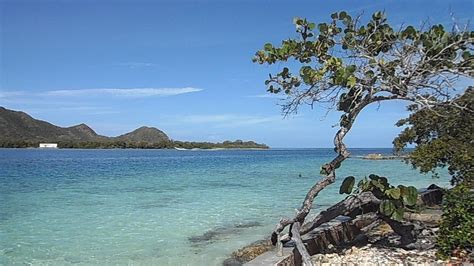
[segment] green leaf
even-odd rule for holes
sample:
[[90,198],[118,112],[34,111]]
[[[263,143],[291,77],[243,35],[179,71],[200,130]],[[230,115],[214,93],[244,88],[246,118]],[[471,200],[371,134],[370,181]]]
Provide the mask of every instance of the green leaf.
[[273,47],[273,45],[269,43],[266,43],[264,46],[264,50],[268,51],[272,49]]
[[319,25],[318,23],[318,28],[321,33],[326,33],[328,29],[328,27],[326,23],[320,23]]
[[399,199],[401,194],[400,189],[398,188],[392,188],[387,190],[386,189],[385,194],[393,199]]
[[386,188],[385,184],[384,186],[378,179],[376,180],[371,180],[370,183],[381,191],[384,192]]
[[416,188],[412,186],[406,187],[408,188],[403,189],[403,196],[402,194],[403,201],[405,205],[412,206],[416,204],[417,198],[418,193]]
[[471,57],[471,53],[468,51],[464,51],[462,54],[462,58],[465,60],[467,60]]
[[369,179],[374,180],[378,180],[379,178],[379,176],[374,174],[370,174],[369,177]]
[[348,16],[347,12],[343,11],[339,13],[339,19],[344,19]]
[[345,178],[341,185],[339,190],[339,194],[350,194],[352,191],[353,187],[355,183],[355,177],[353,176],[349,176]]
[[382,214],[390,217],[394,211],[395,211],[396,207],[392,202],[393,201],[387,200],[383,200],[379,207],[380,214],[381,212]]
[[386,187],[389,187],[388,179],[385,177],[379,177],[379,182]]
[[321,167],[320,174],[325,176],[329,174],[325,169]]
[[296,17],[294,18],[293,19],[293,24],[300,25],[301,25],[303,21],[300,17]]
[[365,191],[368,184],[367,179],[365,176],[364,179],[360,180],[358,183],[358,185],[357,185],[360,190]]
[[313,30],[315,28],[316,24],[314,23],[309,23],[308,25],[308,29],[311,30]]
[[383,18],[383,13],[379,11],[374,13],[373,13],[372,17],[374,20],[378,20]]
[[351,73],[351,74],[354,73],[357,68],[356,65],[350,65],[346,67],[346,72]]
[[356,78],[354,76],[350,76],[347,80],[347,85],[352,88],[353,87],[356,85]]
[[402,221],[405,210],[404,208],[398,208],[396,209],[395,209],[391,216],[392,219],[400,222],[401,221]]

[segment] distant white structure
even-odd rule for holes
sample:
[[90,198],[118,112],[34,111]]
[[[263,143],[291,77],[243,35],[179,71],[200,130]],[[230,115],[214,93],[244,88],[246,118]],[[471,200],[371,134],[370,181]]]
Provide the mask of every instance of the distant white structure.
[[40,143],[39,146],[39,148],[58,148],[58,144],[56,143]]

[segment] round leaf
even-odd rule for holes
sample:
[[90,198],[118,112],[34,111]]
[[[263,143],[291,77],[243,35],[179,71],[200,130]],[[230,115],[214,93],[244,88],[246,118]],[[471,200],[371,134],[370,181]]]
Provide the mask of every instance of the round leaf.
[[388,200],[383,200],[379,207],[379,210],[382,214],[390,217],[390,215],[394,212],[396,208],[392,201]]
[[352,191],[353,187],[355,183],[355,177],[353,176],[349,176],[345,178],[340,187],[339,193],[342,194],[347,193],[345,194],[350,194]]
[[402,222],[403,216],[405,211],[404,208],[397,208],[399,209],[395,209],[391,216],[392,219],[400,222],[401,220]]
[[402,196],[404,204],[410,206],[415,205],[417,200],[417,197],[418,193],[416,188],[412,186],[408,186],[410,187],[406,187],[403,191],[404,192]]
[[374,174],[370,174],[369,177],[371,180],[378,180],[379,178],[379,176]]
[[389,189],[385,191],[385,194],[393,199],[399,199],[401,194],[401,193],[399,188],[391,188],[393,189]]

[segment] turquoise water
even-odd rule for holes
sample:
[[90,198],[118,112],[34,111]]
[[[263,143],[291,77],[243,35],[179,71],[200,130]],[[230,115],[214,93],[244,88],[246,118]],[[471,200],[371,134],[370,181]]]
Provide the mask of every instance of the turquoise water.
[[[0,264],[101,265],[219,265],[232,251],[253,241],[266,237],[282,215],[292,215],[300,205],[309,187],[318,179],[319,167],[333,156],[332,149],[193,151],[153,150],[50,150],[28,149],[0,149]],[[421,175],[398,160],[372,161],[353,158],[346,161],[338,173],[340,177],[351,175],[358,177],[373,173],[389,176],[393,183],[409,183],[422,188],[434,182],[445,187],[449,183],[447,178],[433,179],[428,175]],[[323,191],[316,200],[315,208],[319,210],[337,202],[341,197],[337,192],[341,178],[338,183]],[[390,149],[380,150],[352,150],[354,156],[373,152],[390,153]]]

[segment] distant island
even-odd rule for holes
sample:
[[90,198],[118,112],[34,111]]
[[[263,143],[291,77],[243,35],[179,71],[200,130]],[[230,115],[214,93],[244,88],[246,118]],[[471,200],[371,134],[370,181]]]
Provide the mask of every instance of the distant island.
[[178,141],[170,139],[164,132],[156,128],[143,126],[131,132],[115,137],[110,137],[99,135],[91,128],[85,124],[81,124],[69,127],[59,127],[48,122],[36,119],[24,112],[10,110],[0,106],[0,148],[20,148],[39,147],[39,143],[56,143],[59,148],[84,148],[91,149],[98,148],[102,149],[119,148],[163,149],[231,149],[269,149],[267,145],[257,143],[253,141],[244,141],[240,140],[232,141],[226,141],[218,143],[204,142],[200,142]]

